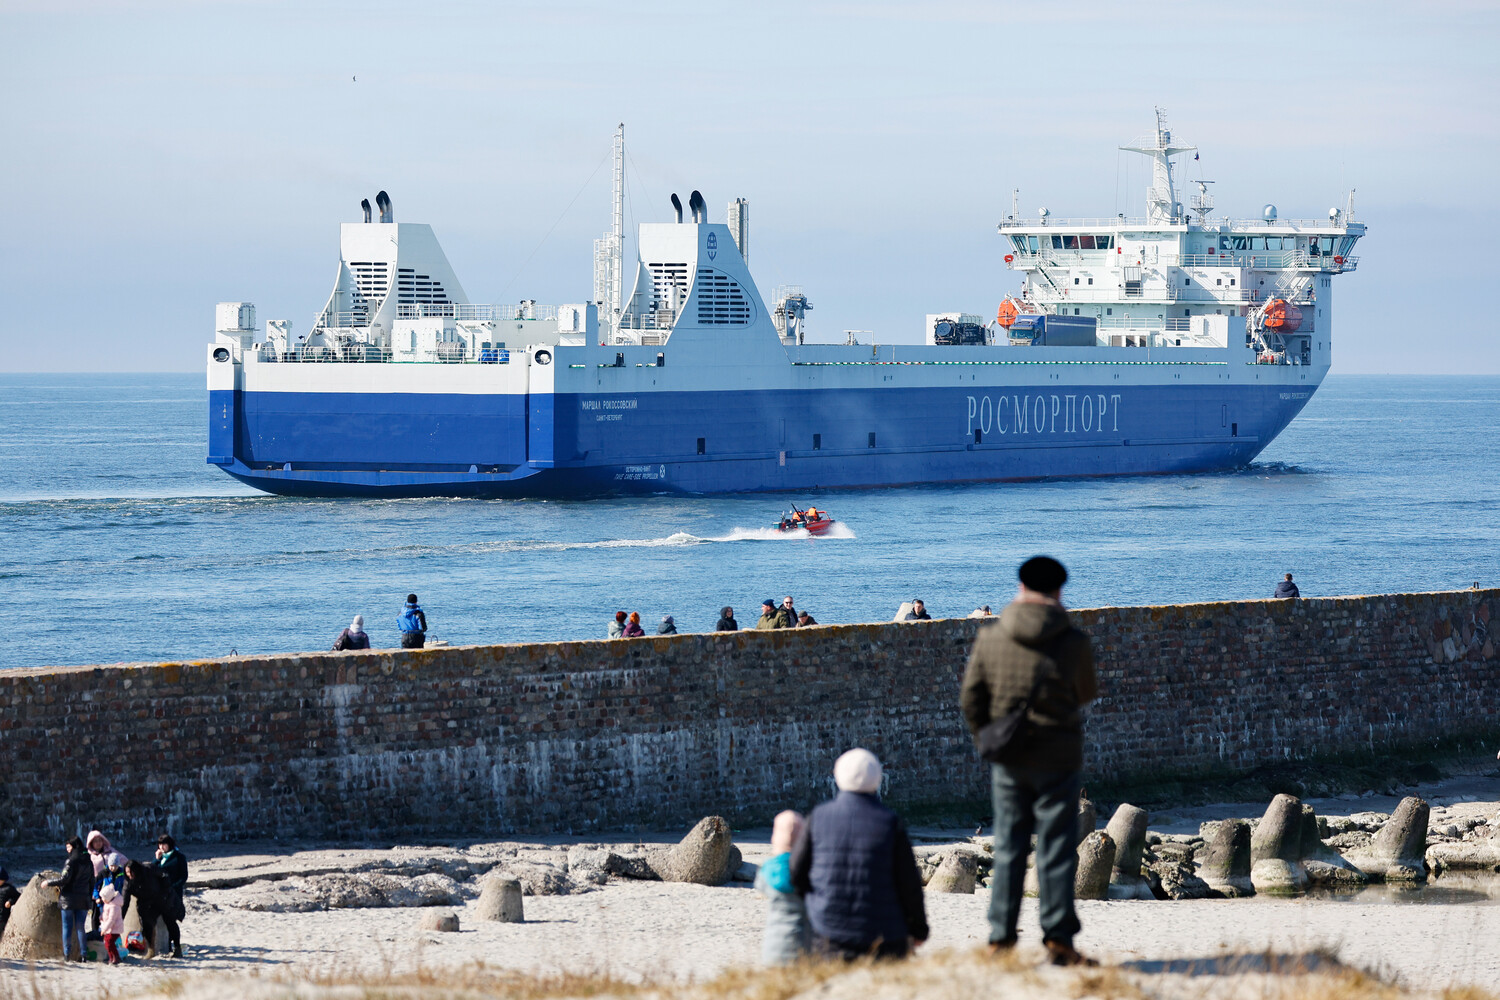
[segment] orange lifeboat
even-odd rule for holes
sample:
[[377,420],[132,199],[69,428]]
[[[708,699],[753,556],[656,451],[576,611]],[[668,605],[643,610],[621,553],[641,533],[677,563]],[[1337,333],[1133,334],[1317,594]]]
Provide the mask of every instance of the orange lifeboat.
[[1283,299],[1273,299],[1264,307],[1263,322],[1266,328],[1275,332],[1285,334],[1294,333],[1299,329],[1302,319],[1302,313],[1296,306]]
[[1014,323],[1022,309],[1014,298],[1006,298],[1000,304],[997,311],[996,321],[1002,328],[1009,329]]

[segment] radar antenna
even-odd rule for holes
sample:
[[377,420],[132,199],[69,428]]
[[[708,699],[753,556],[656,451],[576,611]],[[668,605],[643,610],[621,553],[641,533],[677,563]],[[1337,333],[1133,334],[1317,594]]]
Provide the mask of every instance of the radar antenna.
[[1153,180],[1148,192],[1148,220],[1153,223],[1169,224],[1184,221],[1181,206],[1176,200],[1170,156],[1196,150],[1195,146],[1174,144],[1164,109],[1156,108],[1156,129],[1154,135],[1138,138],[1134,145],[1119,147],[1125,151],[1139,152],[1153,160]]
[[1198,186],[1198,193],[1192,197],[1191,209],[1199,215],[1199,225],[1204,224],[1214,208],[1214,201],[1206,186],[1216,182],[1209,180],[1198,180],[1193,182]]

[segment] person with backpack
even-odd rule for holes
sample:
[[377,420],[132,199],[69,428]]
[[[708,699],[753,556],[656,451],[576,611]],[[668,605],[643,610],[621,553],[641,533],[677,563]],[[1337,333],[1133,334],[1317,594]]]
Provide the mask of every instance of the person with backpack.
[[175,840],[170,834],[163,832],[158,838],[156,867],[166,883],[166,899],[165,914],[174,958],[182,958],[179,922],[185,918],[184,892],[188,876],[188,863],[186,858],[176,847]]
[[[149,959],[157,956],[155,935],[158,920],[166,922],[169,938],[175,941],[181,937],[174,914],[168,912],[166,882],[161,873],[153,866],[132,860],[125,866],[126,880],[121,915],[128,914],[132,901],[135,905],[140,921],[146,950],[145,957]],[[181,957],[179,952],[173,957]]]
[[93,864],[81,838],[74,834],[67,839],[64,846],[68,853],[67,861],[59,878],[44,882],[46,886],[58,888],[61,915],[63,956],[65,961],[86,961],[86,920],[93,907]]
[[417,594],[413,593],[408,595],[403,612],[398,619],[398,626],[401,633],[401,647],[407,649],[424,648],[427,625],[425,614],[418,604]]

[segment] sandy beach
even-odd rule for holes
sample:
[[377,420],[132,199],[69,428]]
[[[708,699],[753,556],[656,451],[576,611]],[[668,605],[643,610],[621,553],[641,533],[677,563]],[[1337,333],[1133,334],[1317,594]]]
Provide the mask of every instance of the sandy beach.
[[[155,991],[165,982],[224,986],[227,977],[249,974],[296,978],[378,974],[484,966],[525,971],[604,974],[629,981],[702,981],[730,968],[756,965],[764,905],[746,881],[711,887],[614,877],[589,891],[525,897],[526,922],[506,925],[475,919],[478,878],[501,858],[565,866],[569,847],[610,843],[622,851],[672,843],[673,835],[652,837],[537,838],[524,841],[413,846],[232,844],[184,846],[194,859],[182,960],[131,961],[119,968],[0,962],[0,984],[11,996],[34,985],[37,997],[119,997]],[[1380,885],[1351,896],[1178,901],[1080,901],[1080,949],[1139,976],[1155,976],[1224,955],[1333,953],[1343,963],[1422,991],[1467,985],[1500,990],[1500,877],[1449,874],[1416,891]],[[421,931],[422,907],[331,908],[299,913],[244,909],[246,893],[289,892],[296,879],[359,871],[413,872],[423,870],[469,897],[447,908],[460,915],[460,933]],[[971,949],[985,942],[988,891],[969,895],[926,893],[932,936],[924,954]],[[1432,803],[1432,825],[1494,816],[1500,811],[1500,774],[1460,776],[1409,791]],[[1164,811],[1152,817],[1151,830],[1164,834],[1194,833],[1202,821],[1259,814],[1265,803],[1228,803]],[[1397,797],[1309,800],[1321,817],[1392,811]],[[912,829],[918,852],[964,840],[972,831]],[[746,861],[754,864],[768,855],[768,829],[734,834]],[[11,852],[11,871],[21,876],[50,860],[42,852]],[[1035,900],[1026,901],[1022,945],[1038,946]]]

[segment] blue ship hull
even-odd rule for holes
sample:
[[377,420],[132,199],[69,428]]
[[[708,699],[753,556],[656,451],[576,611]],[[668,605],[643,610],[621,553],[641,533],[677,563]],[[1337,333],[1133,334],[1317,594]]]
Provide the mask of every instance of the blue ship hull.
[[1248,464],[1302,409],[1316,385],[1051,385],[808,390],[678,391],[598,394],[494,394],[211,391],[209,462],[259,490],[285,495],[391,497],[574,497],[624,493],[716,493],[1196,472],[1232,469]]

